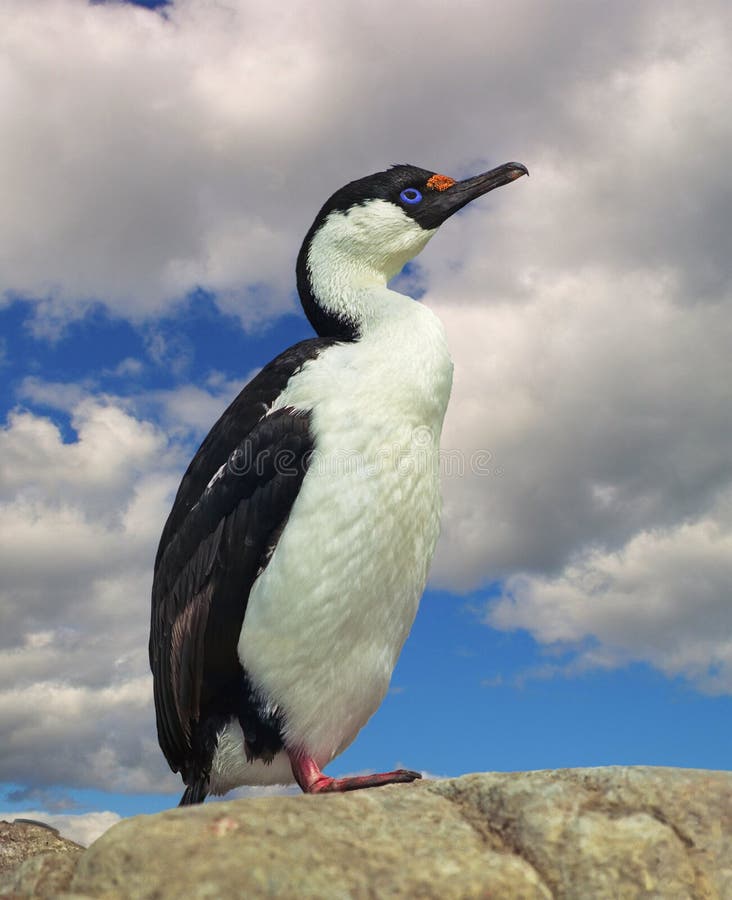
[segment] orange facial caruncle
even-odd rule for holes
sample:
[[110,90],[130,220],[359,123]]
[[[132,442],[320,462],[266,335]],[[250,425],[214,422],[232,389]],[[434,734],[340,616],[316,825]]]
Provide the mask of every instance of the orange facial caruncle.
[[435,174],[428,179],[426,186],[431,189],[439,191],[444,191],[456,183],[455,179],[445,175],[439,174]]

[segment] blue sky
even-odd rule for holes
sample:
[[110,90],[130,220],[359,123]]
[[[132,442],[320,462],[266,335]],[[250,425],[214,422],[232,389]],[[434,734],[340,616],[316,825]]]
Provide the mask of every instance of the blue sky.
[[[457,374],[442,447],[453,452],[490,454],[491,471],[445,476],[443,530],[429,587],[381,710],[329,771],[333,775],[405,765],[437,775],[625,763],[728,768],[732,741],[732,484],[729,351],[732,273],[722,235],[729,234],[729,131],[716,111],[728,107],[729,11],[721,2],[691,20],[681,3],[567,9],[564,20],[545,2],[526,0],[512,18],[468,4],[462,12],[472,26],[455,36],[437,10],[424,14],[422,50],[404,44],[410,9],[398,12],[388,35],[378,28],[379,9],[354,4],[350,18],[326,2],[318,29],[302,32],[308,9],[297,4],[286,22],[242,0],[224,8],[177,0],[158,10],[70,0],[33,12],[19,0],[0,12],[0,39],[13,75],[4,107],[4,169],[14,174],[2,212],[0,526],[2,530],[0,606],[0,813],[49,815],[69,833],[89,839],[120,816],[168,808],[180,792],[155,743],[146,648],[151,559],[179,477],[206,430],[255,369],[311,331],[296,303],[293,266],[300,241],[320,204],[338,185],[394,162],[409,161],[461,177],[514,157],[528,164],[533,175],[451,220],[397,284],[434,308],[445,324]],[[426,46],[436,64],[420,69]]]

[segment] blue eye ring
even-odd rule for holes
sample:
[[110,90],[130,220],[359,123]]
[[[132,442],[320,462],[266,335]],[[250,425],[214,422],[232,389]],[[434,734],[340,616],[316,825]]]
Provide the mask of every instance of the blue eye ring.
[[415,188],[406,188],[399,195],[402,201],[408,204],[418,204],[422,199],[422,194]]

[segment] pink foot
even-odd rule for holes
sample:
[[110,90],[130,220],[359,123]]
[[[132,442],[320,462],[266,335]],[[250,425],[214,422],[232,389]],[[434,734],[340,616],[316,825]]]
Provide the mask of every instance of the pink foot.
[[403,769],[385,773],[376,773],[369,775],[348,777],[335,779],[324,774],[312,758],[306,755],[297,755],[290,753],[290,759],[293,775],[303,792],[311,794],[331,792],[342,792],[397,783],[409,783],[422,777],[420,773]]

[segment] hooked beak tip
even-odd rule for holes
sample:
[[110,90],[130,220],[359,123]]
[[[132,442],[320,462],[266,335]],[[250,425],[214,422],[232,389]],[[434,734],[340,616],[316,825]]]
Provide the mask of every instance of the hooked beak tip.
[[529,170],[524,164],[513,162],[508,164],[509,169],[508,178],[512,181],[518,179],[524,175],[529,176]]

